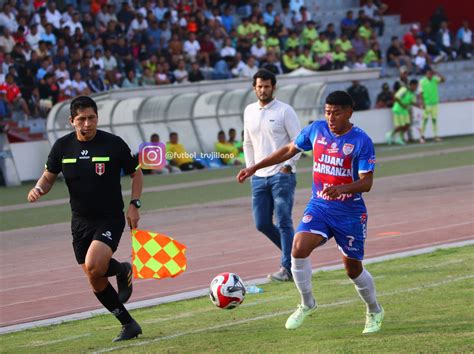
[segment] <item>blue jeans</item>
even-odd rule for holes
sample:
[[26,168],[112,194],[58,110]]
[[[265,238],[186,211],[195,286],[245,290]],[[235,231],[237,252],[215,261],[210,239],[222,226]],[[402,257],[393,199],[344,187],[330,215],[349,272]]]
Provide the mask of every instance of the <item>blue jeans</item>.
[[[292,173],[287,174],[280,172],[270,177],[263,177],[253,176],[251,180],[252,190],[253,216],[257,230],[264,234],[282,251],[281,260],[281,265],[291,273],[291,252],[294,233],[292,218],[292,212],[296,182],[296,176]],[[273,222],[273,214],[275,214],[276,226]]]

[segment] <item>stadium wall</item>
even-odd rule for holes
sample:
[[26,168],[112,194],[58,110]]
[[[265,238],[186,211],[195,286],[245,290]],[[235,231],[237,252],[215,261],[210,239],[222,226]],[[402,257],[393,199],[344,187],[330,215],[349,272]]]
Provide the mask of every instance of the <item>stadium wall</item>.
[[[49,141],[45,140],[44,141],[34,142],[18,143],[10,144],[13,157],[18,174],[22,182],[37,179],[42,174],[50,147]],[[474,100],[469,101],[444,103],[440,104],[438,128],[439,128],[439,135],[443,137],[474,134]],[[367,111],[355,112],[352,120],[355,124],[365,130],[376,144],[385,143],[385,133],[393,128],[391,110],[387,109],[376,109]],[[433,137],[430,124],[426,133],[427,138]],[[318,118],[323,119],[322,115]]]

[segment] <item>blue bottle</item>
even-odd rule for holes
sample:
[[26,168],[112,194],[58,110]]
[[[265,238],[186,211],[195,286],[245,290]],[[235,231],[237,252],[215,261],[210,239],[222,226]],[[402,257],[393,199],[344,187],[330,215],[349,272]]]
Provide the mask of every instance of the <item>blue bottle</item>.
[[252,294],[263,293],[263,289],[254,285],[250,285],[246,287],[246,291],[248,294]]

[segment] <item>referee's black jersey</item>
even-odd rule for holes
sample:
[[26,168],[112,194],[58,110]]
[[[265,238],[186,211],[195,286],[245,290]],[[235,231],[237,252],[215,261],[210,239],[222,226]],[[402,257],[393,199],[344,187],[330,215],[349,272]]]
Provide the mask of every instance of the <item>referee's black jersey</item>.
[[83,216],[96,216],[122,213],[124,207],[120,183],[121,169],[126,174],[131,174],[138,168],[137,158],[133,157],[127,144],[119,137],[98,129],[96,135],[91,141],[84,142],[78,141],[75,132],[62,137],[55,142],[50,152],[46,166],[46,170],[55,174],[63,173],[69,190],[71,207],[73,214]]

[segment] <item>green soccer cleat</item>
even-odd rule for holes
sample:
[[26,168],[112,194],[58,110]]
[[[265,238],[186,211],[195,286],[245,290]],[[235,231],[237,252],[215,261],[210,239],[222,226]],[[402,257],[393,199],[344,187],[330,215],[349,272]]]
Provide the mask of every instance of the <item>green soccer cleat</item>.
[[364,334],[368,333],[372,333],[380,331],[384,317],[384,310],[381,306],[381,311],[378,313],[368,313],[366,316],[366,322],[365,327],[362,333]]
[[287,320],[285,325],[286,329],[296,329],[300,327],[303,323],[305,318],[311,314],[315,311],[317,307],[316,305],[312,308],[310,308],[304,305],[300,304],[295,312],[291,315],[289,317]]

